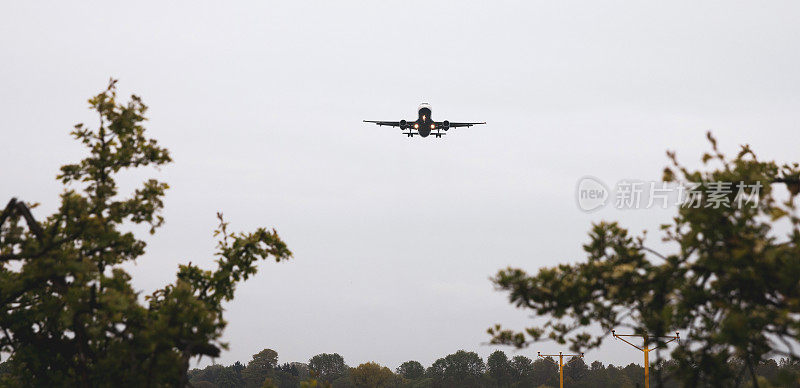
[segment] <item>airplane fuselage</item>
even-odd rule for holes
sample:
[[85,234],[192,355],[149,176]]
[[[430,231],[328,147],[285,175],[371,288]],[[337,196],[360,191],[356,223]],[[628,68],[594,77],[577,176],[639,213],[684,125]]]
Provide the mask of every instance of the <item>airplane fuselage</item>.
[[427,137],[435,127],[435,123],[432,117],[432,113],[431,106],[427,104],[422,104],[418,109],[418,118],[415,123],[415,127],[422,138],[423,137]]

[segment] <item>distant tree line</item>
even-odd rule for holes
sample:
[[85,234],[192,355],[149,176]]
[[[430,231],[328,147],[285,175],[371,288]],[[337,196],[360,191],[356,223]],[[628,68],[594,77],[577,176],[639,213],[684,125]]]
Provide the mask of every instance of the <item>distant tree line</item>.
[[[191,386],[198,388],[292,388],[303,387],[362,388],[416,388],[483,387],[494,388],[559,387],[557,359],[533,359],[520,355],[509,358],[504,351],[495,351],[484,361],[477,353],[460,350],[437,360],[426,369],[419,361],[406,361],[393,370],[374,362],[367,362],[354,367],[348,366],[341,354],[317,354],[305,363],[299,362],[279,363],[277,351],[266,349],[257,354],[245,365],[238,361],[228,366],[214,365],[188,371]],[[632,363],[626,366],[605,365],[598,360],[588,364],[578,357],[564,367],[565,387],[601,387],[618,388],[643,386],[644,367]],[[800,363],[784,359],[776,360],[770,359],[761,363],[755,370],[760,387],[799,387]],[[685,385],[674,378],[679,363],[672,361],[662,361],[651,366],[652,386],[681,387]],[[747,375],[742,386],[748,388],[751,377]]]

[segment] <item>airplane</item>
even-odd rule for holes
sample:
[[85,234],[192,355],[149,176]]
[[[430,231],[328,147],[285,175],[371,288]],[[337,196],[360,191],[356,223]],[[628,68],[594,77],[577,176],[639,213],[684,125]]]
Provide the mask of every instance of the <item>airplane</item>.
[[418,108],[418,119],[410,121],[405,120],[397,121],[379,121],[365,120],[363,122],[374,123],[380,126],[385,126],[398,127],[402,130],[408,129],[408,132],[402,132],[409,137],[418,135],[424,138],[430,135],[434,135],[437,139],[446,134],[441,132],[442,130],[447,131],[451,128],[466,127],[470,127],[476,125],[486,124],[486,122],[452,122],[446,121],[437,122],[432,120],[432,112],[431,105],[427,103],[422,103]]

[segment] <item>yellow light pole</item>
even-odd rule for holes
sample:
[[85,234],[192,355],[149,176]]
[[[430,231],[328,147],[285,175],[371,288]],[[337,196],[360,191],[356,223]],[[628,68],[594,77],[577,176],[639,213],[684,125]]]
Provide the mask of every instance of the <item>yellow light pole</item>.
[[[612,335],[616,338],[621,340],[641,351],[643,351],[644,355],[645,388],[649,388],[649,352],[657,348],[657,347],[648,348],[648,338],[665,338],[669,340],[663,343],[666,344],[680,340],[678,331],[675,336],[668,336],[650,337],[646,334],[628,334],[622,335],[616,334],[614,330],[612,330]],[[622,337],[639,337],[643,339],[643,343],[642,347],[635,345]]]
[[[584,353],[578,354],[564,354],[560,351],[556,356],[555,354],[551,355],[544,355],[539,352],[537,352],[538,357],[547,360],[551,360],[546,357],[554,357],[558,356],[559,358],[558,367],[559,365],[560,388],[564,388],[563,368],[564,364],[563,361],[563,357],[568,356],[566,357],[579,357],[584,358]],[[574,358],[566,362],[568,364],[576,359]]]

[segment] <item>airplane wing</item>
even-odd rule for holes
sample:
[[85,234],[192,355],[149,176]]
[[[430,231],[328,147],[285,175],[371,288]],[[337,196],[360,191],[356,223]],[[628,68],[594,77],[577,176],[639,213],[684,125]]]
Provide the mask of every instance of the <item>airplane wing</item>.
[[[485,122],[449,122],[449,128],[468,127],[470,127],[474,125],[482,125],[487,123]],[[444,127],[444,122],[437,122],[435,123],[437,127]]]
[[397,127],[401,126],[399,121],[381,121],[363,120],[364,122],[373,123],[374,123],[380,126],[386,126]]

